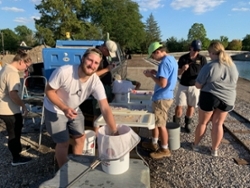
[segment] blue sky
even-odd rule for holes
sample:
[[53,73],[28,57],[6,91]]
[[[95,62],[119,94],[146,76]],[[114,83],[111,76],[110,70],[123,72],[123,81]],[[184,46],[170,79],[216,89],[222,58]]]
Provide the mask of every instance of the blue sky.
[[[162,36],[162,40],[172,37],[176,37],[178,40],[182,38],[187,39],[188,31],[194,23],[202,23],[205,27],[208,39],[219,39],[222,35],[228,37],[230,41],[234,39],[238,39],[242,40],[247,34],[250,34],[250,0],[133,0],[139,3],[140,8],[140,12],[143,17],[143,21],[144,23],[151,13],[152,13],[160,28]],[[37,10],[35,10],[35,4],[40,3],[40,0],[0,0],[0,29],[9,28],[13,30],[17,25],[24,25],[35,31],[33,18],[39,18],[40,16]]]

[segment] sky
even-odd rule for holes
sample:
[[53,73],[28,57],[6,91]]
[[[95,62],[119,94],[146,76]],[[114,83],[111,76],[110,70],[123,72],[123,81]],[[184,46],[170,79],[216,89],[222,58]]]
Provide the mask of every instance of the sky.
[[[139,10],[142,17],[142,21],[145,23],[151,13],[152,13],[156,22],[157,22],[161,32],[162,41],[174,36],[178,40],[183,39],[187,39],[188,32],[194,23],[203,24],[207,34],[207,38],[211,39],[219,39],[221,35],[228,37],[230,41],[234,39],[242,40],[248,34],[250,34],[250,0],[132,0],[139,4]],[[39,13],[35,8],[35,4],[39,4],[42,0],[0,0],[0,30],[8,28],[14,30],[14,28],[20,25],[25,25],[30,29],[35,31],[34,18],[39,19]]]

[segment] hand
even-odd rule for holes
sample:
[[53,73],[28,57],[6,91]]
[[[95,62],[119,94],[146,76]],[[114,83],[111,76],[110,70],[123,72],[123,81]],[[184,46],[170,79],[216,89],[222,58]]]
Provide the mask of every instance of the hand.
[[182,70],[185,71],[189,68],[189,64],[186,64],[182,66]]
[[107,66],[108,71],[110,71],[115,67],[113,66],[115,65],[111,64]]
[[73,109],[71,108],[67,108],[63,110],[64,113],[67,118],[72,119],[72,120],[76,118],[77,114],[77,112]]
[[117,129],[111,132],[111,136],[115,136],[119,135],[119,133]]
[[143,72],[146,77],[151,77],[152,75],[151,70],[146,70],[144,71]]
[[22,107],[22,116],[27,116],[29,112],[24,104]]
[[26,117],[28,115],[29,111],[26,109],[27,110],[23,110],[23,112],[22,116]]
[[150,71],[153,75],[156,75],[157,73],[157,71],[153,69]]

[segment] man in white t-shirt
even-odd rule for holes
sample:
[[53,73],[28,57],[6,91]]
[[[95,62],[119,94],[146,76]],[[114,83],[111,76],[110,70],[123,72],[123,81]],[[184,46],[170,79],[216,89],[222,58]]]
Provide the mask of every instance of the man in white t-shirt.
[[105,91],[102,83],[97,75],[95,74],[102,60],[102,54],[97,48],[91,48],[86,51],[81,60],[80,65],[65,65],[58,68],[52,73],[46,88],[46,96],[44,100],[45,112],[45,122],[47,130],[56,144],[55,155],[59,167],[66,163],[67,159],[70,134],[72,137],[75,144],[73,147],[73,154],[80,155],[82,154],[85,137],[84,132],[84,117],[79,107],[79,105],[91,95],[92,95],[97,99],[102,113],[107,124],[110,128],[110,134],[117,134],[117,129],[116,124],[111,110],[107,101]]

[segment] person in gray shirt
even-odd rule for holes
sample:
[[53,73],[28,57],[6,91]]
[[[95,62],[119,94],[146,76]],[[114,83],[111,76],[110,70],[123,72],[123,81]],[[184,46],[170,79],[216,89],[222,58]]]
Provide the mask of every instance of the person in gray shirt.
[[226,53],[223,45],[219,42],[212,42],[208,49],[209,55],[212,61],[203,67],[200,72],[196,80],[195,86],[201,89],[199,100],[199,122],[195,132],[195,140],[193,144],[193,150],[196,151],[198,150],[198,145],[204,134],[206,130],[206,126],[210,120],[212,123],[212,131],[211,135],[212,143],[212,150],[211,152],[212,156],[218,156],[218,148],[223,137],[223,124],[229,111],[233,110],[236,97],[236,89],[238,77],[238,72],[236,67],[230,56]]

